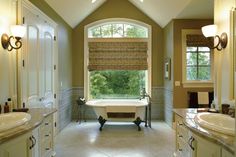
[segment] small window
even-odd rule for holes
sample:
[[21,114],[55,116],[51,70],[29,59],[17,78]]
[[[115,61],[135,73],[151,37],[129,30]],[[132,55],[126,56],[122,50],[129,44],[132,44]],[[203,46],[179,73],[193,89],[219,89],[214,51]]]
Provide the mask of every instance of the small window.
[[88,37],[91,38],[148,38],[148,29],[139,25],[123,23],[105,23],[107,24],[99,25],[88,29]]
[[183,71],[182,78],[183,86],[186,87],[213,87],[212,75],[213,65],[213,58],[211,49],[209,47],[210,44],[213,44],[213,42],[208,40],[208,39],[203,36],[200,30],[182,30],[182,43],[183,53],[182,51],[183,59],[182,69]]
[[188,81],[197,80],[210,80],[211,78],[211,64],[210,49],[207,47],[187,47],[186,50],[186,62],[187,76],[186,76]]

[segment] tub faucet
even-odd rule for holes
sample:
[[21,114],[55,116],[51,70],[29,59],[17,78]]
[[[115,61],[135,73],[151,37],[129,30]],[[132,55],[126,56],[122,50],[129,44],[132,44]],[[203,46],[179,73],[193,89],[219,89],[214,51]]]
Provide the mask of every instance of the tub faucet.
[[146,92],[145,88],[142,88],[140,92],[140,99],[139,97],[140,100],[146,98],[144,97],[149,97],[147,98],[151,99],[150,95]]
[[142,88],[140,92],[140,100],[146,98],[147,97],[148,98],[147,102],[148,100],[148,105],[146,106],[145,113],[145,127],[149,126],[151,129],[151,96],[146,92],[145,88]]

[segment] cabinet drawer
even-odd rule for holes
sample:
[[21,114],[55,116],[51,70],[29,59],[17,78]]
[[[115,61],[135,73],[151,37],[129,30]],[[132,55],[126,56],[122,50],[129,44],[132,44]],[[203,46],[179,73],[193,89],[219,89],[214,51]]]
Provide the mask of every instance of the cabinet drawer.
[[176,128],[178,128],[176,134],[177,132],[177,138],[181,138],[182,139],[187,143],[187,142],[191,136],[190,133],[190,132],[186,126],[184,125],[182,126]]
[[189,143],[187,143],[181,139],[179,140],[178,141],[178,150],[177,150],[179,153],[181,157],[191,157],[191,153],[192,151],[188,144]]
[[53,150],[53,147],[52,140],[42,140],[41,143],[41,152],[42,156],[46,156],[49,152]]
[[52,125],[53,121],[52,116],[48,116],[50,117],[45,118],[41,126],[41,129],[44,129],[46,127],[47,128],[48,127],[52,127]]

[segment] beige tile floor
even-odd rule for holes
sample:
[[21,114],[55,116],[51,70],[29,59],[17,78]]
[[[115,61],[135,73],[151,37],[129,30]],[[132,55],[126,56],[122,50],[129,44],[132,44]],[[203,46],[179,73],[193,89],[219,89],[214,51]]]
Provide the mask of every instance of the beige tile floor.
[[162,122],[152,122],[152,128],[145,128],[142,124],[142,131],[137,131],[137,127],[131,123],[127,124],[115,123],[107,123],[104,127],[102,132],[99,131],[99,126],[98,122],[86,122],[81,124],[74,122],[70,124],[63,130],[59,134],[56,138],[55,144],[56,154],[57,157],[172,157],[175,148],[174,131],[166,123]]

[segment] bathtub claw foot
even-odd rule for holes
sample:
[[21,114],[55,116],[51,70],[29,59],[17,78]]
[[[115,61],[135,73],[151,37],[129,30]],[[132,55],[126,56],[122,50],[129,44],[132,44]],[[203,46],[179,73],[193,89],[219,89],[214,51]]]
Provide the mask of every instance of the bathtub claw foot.
[[133,121],[138,127],[138,131],[141,131],[141,129],[140,125],[142,121],[140,118],[141,117],[137,117],[135,121]]
[[105,119],[101,116],[99,116],[98,120],[101,126],[100,126],[99,130],[102,131],[102,129],[106,121],[106,119]]

